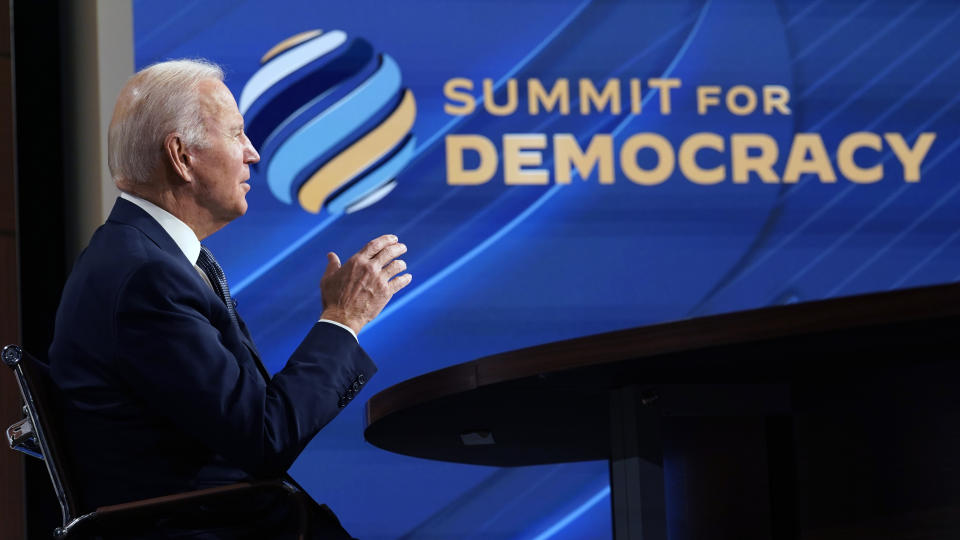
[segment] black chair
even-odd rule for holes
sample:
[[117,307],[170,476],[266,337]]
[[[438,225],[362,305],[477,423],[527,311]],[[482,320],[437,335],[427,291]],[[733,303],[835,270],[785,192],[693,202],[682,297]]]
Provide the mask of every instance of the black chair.
[[291,498],[299,511],[298,538],[305,539],[308,521],[307,496],[289,481],[280,479],[276,480],[240,483],[101,507],[89,513],[81,513],[71,481],[71,475],[64,459],[63,445],[57,438],[61,431],[58,397],[49,374],[48,366],[26,353],[17,345],[6,345],[0,354],[4,363],[14,371],[24,403],[24,418],[10,426],[6,432],[10,448],[44,461],[61,509],[62,524],[54,530],[53,536],[58,539],[121,535],[125,532],[148,530],[151,524],[163,519],[195,519],[189,523],[201,527],[215,527],[229,524],[229,516],[218,515],[214,523],[203,523],[204,519],[214,519],[203,515],[202,505],[227,503],[265,492],[281,493]]

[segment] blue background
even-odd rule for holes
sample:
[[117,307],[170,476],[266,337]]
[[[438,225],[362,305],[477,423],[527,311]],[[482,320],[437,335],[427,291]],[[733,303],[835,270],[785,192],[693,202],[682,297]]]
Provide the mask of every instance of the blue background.
[[[313,215],[274,199],[255,170],[247,215],[206,241],[226,269],[243,315],[271,370],[278,370],[320,312],[319,280],[328,250],[347,257],[376,235],[394,232],[411,248],[405,258],[415,279],[359,337],[380,368],[363,397],[417,374],[505,350],[616,329],[756,307],[953,281],[960,279],[960,188],[955,171],[960,162],[960,7],[954,1],[654,1],[325,2],[305,1],[134,1],[136,68],[167,58],[202,56],[223,65],[235,96],[258,67],[261,55],[285,37],[316,28],[361,36],[396,60],[417,101],[416,156],[399,176],[397,190],[370,208],[345,216]],[[291,471],[316,499],[330,504],[353,535],[363,538],[609,538],[611,534],[606,462],[505,469],[438,463],[390,454],[362,441],[362,407],[357,402],[317,435]],[[900,132],[911,146],[921,131],[937,132],[917,184],[905,184],[898,161],[889,151],[857,153],[863,167],[882,160],[886,178],[872,185],[826,184],[808,176],[792,186],[763,184],[754,176],[747,185],[698,186],[676,174],[658,187],[637,186],[619,174],[614,185],[599,185],[596,176],[564,186],[504,186],[501,170],[484,186],[447,186],[443,136],[452,133],[483,134],[498,144],[503,133],[574,133],[583,145],[595,133],[614,133],[615,149],[632,134],[649,131],[664,135],[676,145],[693,132],[766,133],[776,138],[782,151],[775,170],[782,171],[794,132],[820,132],[831,155],[841,139],[853,131]],[[575,113],[528,115],[523,100],[518,114],[498,118],[479,111],[463,118],[443,114],[442,84],[452,77],[496,80],[501,104],[505,79],[539,77],[548,88],[555,78],[637,78],[680,77],[671,116],[659,115],[656,94],[646,91],[641,116]],[[736,117],[719,109],[699,117],[693,105],[696,85],[781,84],[791,89],[791,115]]]

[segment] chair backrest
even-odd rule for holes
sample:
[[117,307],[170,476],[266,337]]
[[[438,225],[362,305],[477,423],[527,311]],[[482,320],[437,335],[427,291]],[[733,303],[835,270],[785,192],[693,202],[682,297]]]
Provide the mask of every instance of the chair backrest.
[[[70,523],[78,514],[77,502],[70,483],[70,474],[64,461],[65,455],[60,437],[62,432],[61,404],[49,373],[49,367],[25,352],[18,345],[6,345],[0,354],[5,364],[12,369],[17,380],[24,403],[24,411],[29,421],[39,449],[40,458],[44,460],[60,506],[64,525]],[[35,456],[36,452],[27,451],[27,453]]]

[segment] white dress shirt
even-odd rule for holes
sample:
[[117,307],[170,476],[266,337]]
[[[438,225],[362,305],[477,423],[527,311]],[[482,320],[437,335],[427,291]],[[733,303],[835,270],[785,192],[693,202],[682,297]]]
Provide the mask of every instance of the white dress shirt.
[[[194,266],[205,282],[213,288],[207,276],[197,265],[201,249],[201,243],[192,229],[182,221],[162,208],[147,200],[126,192],[121,192],[120,197],[138,206],[155,219],[155,220],[174,241],[186,257]],[[333,324],[345,329],[357,340],[357,336],[353,329],[341,323],[326,319],[319,319],[319,322]]]

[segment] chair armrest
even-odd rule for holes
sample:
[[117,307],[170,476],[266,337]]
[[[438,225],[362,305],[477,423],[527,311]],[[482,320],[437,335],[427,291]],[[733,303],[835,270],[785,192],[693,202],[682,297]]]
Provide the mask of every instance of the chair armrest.
[[216,502],[228,501],[233,498],[245,498],[258,493],[278,492],[294,498],[297,502],[300,512],[301,524],[307,523],[305,495],[290,483],[279,479],[256,482],[243,482],[199,490],[100,507],[94,511],[78,517],[64,527],[56,529],[56,537],[61,538],[82,532],[86,534],[115,529],[124,525],[143,525],[145,521],[193,514],[202,511],[201,505]]

